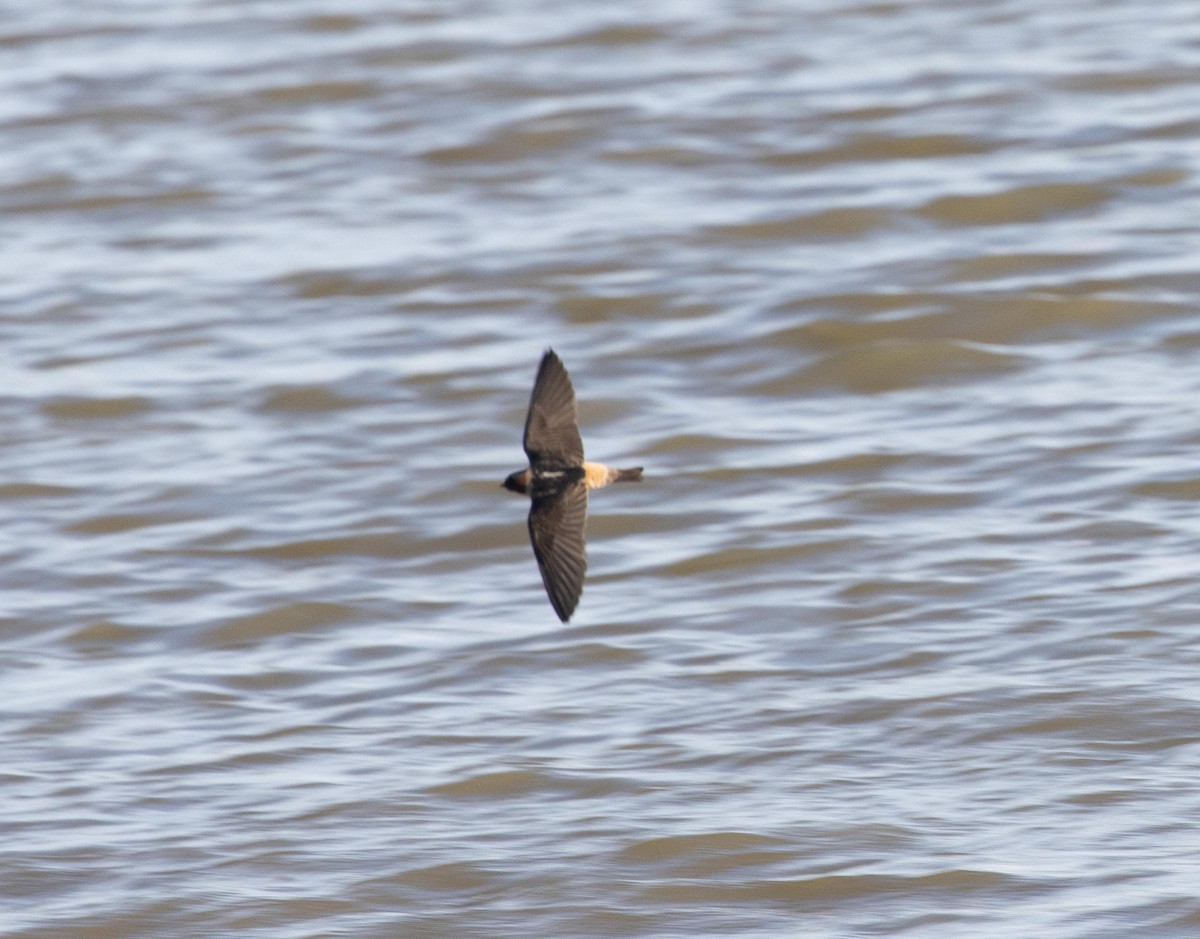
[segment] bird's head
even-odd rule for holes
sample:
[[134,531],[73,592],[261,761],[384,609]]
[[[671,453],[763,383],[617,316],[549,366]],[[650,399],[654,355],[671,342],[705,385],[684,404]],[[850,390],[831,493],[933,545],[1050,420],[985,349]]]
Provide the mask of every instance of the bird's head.
[[511,473],[502,483],[503,488],[519,494],[527,494],[530,474],[529,468]]

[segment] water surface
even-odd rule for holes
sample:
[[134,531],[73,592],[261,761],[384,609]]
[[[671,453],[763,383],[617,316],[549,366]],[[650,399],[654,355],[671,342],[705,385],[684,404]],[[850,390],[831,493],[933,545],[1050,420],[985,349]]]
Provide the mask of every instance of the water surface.
[[[1200,928],[1197,546],[1200,542],[1200,296],[1195,87],[1200,75],[1200,24],[1190,3],[1108,2],[658,4],[175,2],[7,5],[0,29],[0,215],[5,275],[0,284],[1,725],[0,933],[9,937],[274,936],[1192,937]],[[498,486],[521,463],[520,430],[537,358],[553,345],[575,377],[588,456],[646,468],[647,482],[595,494],[589,526],[591,576],[573,623],[561,627],[545,599],[526,537],[523,504]]]

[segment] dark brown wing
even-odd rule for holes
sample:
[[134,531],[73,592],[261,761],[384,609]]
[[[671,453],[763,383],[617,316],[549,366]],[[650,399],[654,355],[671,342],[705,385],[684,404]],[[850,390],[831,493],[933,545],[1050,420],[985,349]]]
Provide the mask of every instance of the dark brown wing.
[[581,482],[577,482],[555,494],[533,499],[528,521],[531,540],[547,594],[554,609],[562,622],[567,622],[574,611],[581,595],[587,564],[585,538],[584,534],[588,502],[586,485]]
[[523,446],[533,468],[575,467],[584,462],[583,444],[580,436],[574,390],[567,372],[558,356],[551,350],[547,350],[541,361],[532,393],[524,433]]

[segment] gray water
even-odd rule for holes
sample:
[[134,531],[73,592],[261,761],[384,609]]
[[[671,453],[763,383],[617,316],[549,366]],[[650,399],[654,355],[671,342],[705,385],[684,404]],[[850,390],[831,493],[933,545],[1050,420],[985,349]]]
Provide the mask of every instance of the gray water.
[[[1200,935],[1200,643],[1200,222],[1200,18],[1192,1],[671,3],[122,2],[3,4],[0,19],[0,754],[0,933],[6,937],[1111,937]],[[588,457],[646,468],[646,482],[595,493],[589,522],[590,578],[573,623],[561,627],[546,601],[525,533],[525,505],[498,485],[521,462],[520,431],[537,358],[553,345],[575,378]]]

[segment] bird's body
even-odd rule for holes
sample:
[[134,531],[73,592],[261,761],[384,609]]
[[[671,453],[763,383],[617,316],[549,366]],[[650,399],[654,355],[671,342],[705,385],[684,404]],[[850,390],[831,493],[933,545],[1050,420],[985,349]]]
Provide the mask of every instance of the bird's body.
[[584,459],[573,386],[562,362],[551,349],[543,357],[535,380],[525,426],[523,445],[529,460],[529,467],[510,474],[503,483],[505,489],[531,497],[528,525],[532,545],[550,602],[561,620],[567,623],[581,595],[587,565],[584,527],[586,523],[588,490],[605,486],[612,482],[642,480],[642,468],[618,469]]
[[[586,461],[582,465],[584,473],[583,481],[587,489],[597,489],[618,481],[641,481],[641,468],[626,470],[613,468],[601,463]],[[520,494],[528,494],[533,472],[530,468],[512,474],[505,481],[504,487]]]

